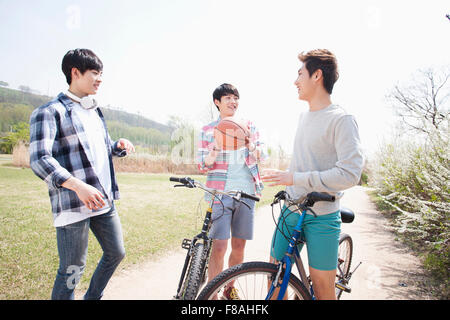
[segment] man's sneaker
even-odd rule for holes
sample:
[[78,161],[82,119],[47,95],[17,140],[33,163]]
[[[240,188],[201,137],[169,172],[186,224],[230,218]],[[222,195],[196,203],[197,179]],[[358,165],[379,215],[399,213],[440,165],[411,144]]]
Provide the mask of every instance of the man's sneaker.
[[232,287],[228,287],[224,292],[222,297],[221,300],[241,300],[239,296],[238,295],[238,291],[236,288]]

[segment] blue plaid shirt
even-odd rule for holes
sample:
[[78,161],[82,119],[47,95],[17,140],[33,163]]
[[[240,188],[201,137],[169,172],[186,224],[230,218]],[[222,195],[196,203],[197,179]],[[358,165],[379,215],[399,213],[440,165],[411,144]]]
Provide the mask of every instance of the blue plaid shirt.
[[[107,197],[110,193],[104,190],[94,170],[88,140],[81,121],[73,110],[74,104],[65,94],[60,93],[55,99],[34,110],[30,119],[30,165],[33,172],[47,183],[53,215],[55,219],[63,211],[88,213],[92,212],[79,199],[75,192],[61,186],[66,180],[73,176],[98,189]],[[111,192],[113,199],[108,199],[111,203],[120,197],[112,161],[112,155],[121,157],[126,155],[126,151],[117,148],[117,142],[113,142],[109,136],[104,118],[101,111],[98,107],[96,111],[102,121],[105,131],[105,143],[110,165],[111,182],[112,188]]]

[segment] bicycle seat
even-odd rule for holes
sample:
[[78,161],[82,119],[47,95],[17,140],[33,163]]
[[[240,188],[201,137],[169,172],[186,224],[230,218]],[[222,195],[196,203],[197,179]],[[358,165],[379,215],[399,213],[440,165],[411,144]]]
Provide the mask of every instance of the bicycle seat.
[[346,208],[342,208],[340,209],[341,213],[341,219],[343,223],[351,223],[354,219],[354,212],[350,209]]

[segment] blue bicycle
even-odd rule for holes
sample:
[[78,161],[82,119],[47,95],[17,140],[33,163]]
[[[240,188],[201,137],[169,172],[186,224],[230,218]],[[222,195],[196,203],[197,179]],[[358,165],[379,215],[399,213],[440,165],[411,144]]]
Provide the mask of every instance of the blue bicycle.
[[[277,264],[265,262],[247,262],[232,267],[224,271],[207,284],[199,295],[197,300],[210,300],[222,295],[227,286],[232,283],[239,293],[239,298],[243,300],[268,300],[272,299],[305,300],[315,299],[311,278],[307,275],[296,244],[304,242],[300,237],[303,221],[307,211],[314,212],[311,208],[317,201],[335,201],[335,197],[325,193],[312,192],[300,203],[291,199],[285,191],[280,191],[275,196],[271,207],[283,200],[286,208],[295,208],[301,215],[292,235],[283,235],[290,239],[290,243],[283,259]],[[340,236],[336,282],[336,298],[340,298],[343,292],[350,292],[351,290],[348,284],[351,277],[360,264],[350,273],[350,266],[352,261],[353,245],[351,237],[343,232]],[[354,218],[354,213],[347,209],[341,209],[341,218],[343,223],[351,223]],[[300,279],[291,272],[294,262],[297,268]]]

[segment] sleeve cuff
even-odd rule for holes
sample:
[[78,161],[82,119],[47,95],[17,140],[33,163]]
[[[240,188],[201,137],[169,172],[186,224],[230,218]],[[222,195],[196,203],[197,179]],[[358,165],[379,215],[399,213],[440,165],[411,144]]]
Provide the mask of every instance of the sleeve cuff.
[[118,141],[115,141],[112,147],[112,151],[113,155],[117,156],[118,157],[123,157],[127,155],[127,153],[126,149],[120,149],[117,147]]
[[51,183],[52,181],[52,186],[55,188],[61,188],[63,183],[69,179],[72,175],[66,170],[64,168],[53,173]]

